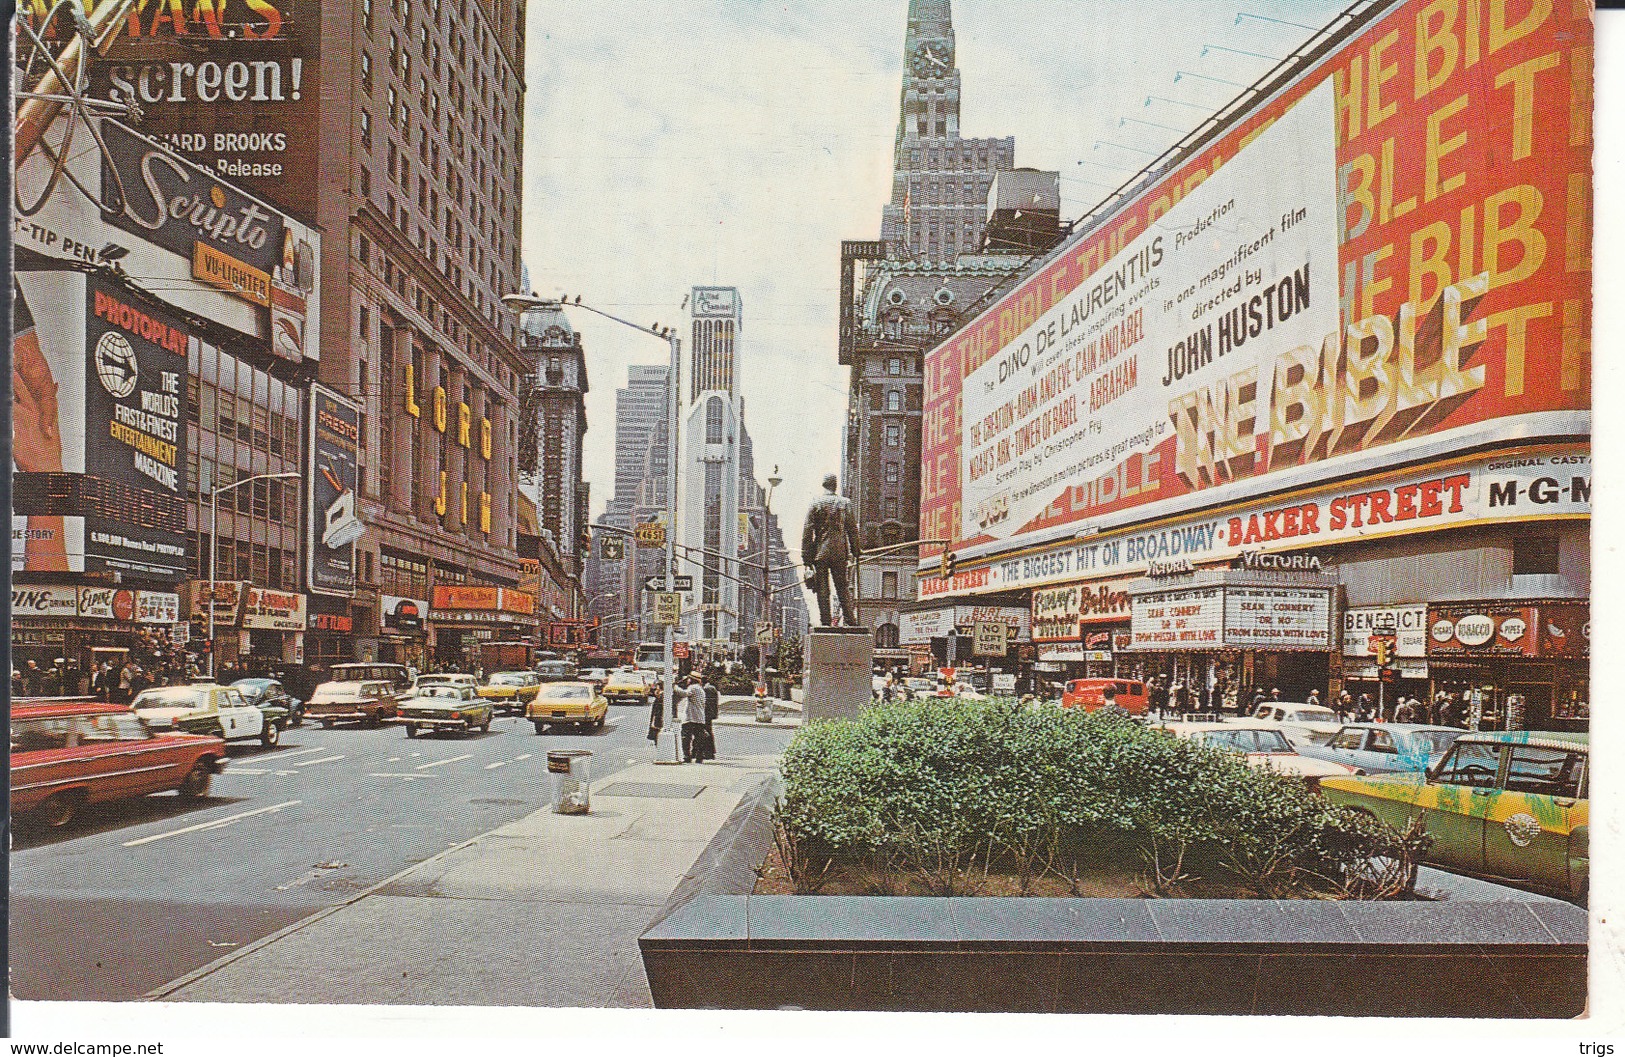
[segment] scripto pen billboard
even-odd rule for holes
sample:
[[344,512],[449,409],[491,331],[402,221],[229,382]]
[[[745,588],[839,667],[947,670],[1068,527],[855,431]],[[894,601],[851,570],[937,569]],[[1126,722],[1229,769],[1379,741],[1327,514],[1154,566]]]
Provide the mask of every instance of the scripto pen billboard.
[[210,0],[182,3],[171,0],[138,0],[103,60],[91,65],[92,93],[102,99],[133,99],[143,110],[142,130],[221,178],[248,188],[294,214],[313,220],[319,172],[316,128],[322,7],[319,0]]
[[1303,486],[1506,441],[1589,437],[1592,27],[1587,3],[1420,0],[1395,6],[1061,249],[1050,262],[926,357],[921,536],[994,551]]

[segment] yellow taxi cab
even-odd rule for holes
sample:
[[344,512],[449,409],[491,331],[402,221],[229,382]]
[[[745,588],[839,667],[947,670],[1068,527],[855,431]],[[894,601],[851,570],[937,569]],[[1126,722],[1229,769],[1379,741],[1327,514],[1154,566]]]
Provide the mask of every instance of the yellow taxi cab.
[[1589,888],[1589,739],[1585,733],[1510,731],[1465,733],[1456,740],[1447,754],[1428,771],[1324,778],[1319,785],[1326,800],[1366,812],[1399,829],[1419,817],[1434,842],[1425,859],[1446,868],[1569,899],[1585,901]]
[[537,673],[530,671],[507,671],[492,674],[486,684],[477,688],[477,694],[480,698],[490,700],[495,708],[508,712],[520,712],[527,702],[534,698],[541,685],[541,680]]
[[608,701],[589,682],[576,681],[545,684],[526,707],[525,715],[533,724],[536,734],[542,734],[552,727],[569,725],[579,729],[602,728],[608,711]]
[[651,694],[651,685],[643,673],[635,669],[622,668],[611,673],[602,691],[604,697],[612,703],[624,704],[628,703],[647,704]]

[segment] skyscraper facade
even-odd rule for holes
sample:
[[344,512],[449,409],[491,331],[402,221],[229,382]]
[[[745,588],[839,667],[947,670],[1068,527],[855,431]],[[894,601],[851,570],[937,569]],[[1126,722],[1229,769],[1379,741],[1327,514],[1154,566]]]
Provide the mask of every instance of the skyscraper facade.
[[739,587],[740,513],[740,462],[744,409],[740,394],[739,347],[742,328],[742,304],[737,289],[729,287],[695,287],[690,298],[691,330],[680,439],[683,461],[679,478],[678,540],[687,548],[687,561],[679,560],[681,572],[695,574],[696,591],[691,601],[694,608],[682,628],[687,638],[719,647],[734,643],[742,612]]

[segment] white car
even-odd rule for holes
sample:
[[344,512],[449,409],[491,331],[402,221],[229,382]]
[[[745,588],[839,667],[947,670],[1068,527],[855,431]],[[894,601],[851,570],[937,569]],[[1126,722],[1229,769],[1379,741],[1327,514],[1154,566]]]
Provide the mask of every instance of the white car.
[[137,716],[151,729],[157,732],[173,731],[179,733],[212,734],[228,741],[257,739],[267,746],[277,745],[281,728],[274,722],[268,722],[261,709],[247,700],[238,688],[211,684],[193,684],[182,686],[148,688],[135,697],[132,706]]
[[414,684],[414,692],[420,688],[436,685],[447,685],[466,686],[472,688],[477,692],[479,684],[476,676],[470,673],[439,673],[418,676]]
[[1337,734],[1343,724],[1332,709],[1300,702],[1266,701],[1258,705],[1250,719],[1238,721],[1249,724],[1260,724],[1280,729],[1290,741],[1324,744]]
[[1318,789],[1321,778],[1364,773],[1350,765],[1303,756],[1298,752],[1282,730],[1264,721],[1243,721],[1225,722],[1172,722],[1160,724],[1160,729],[1207,746],[1243,754],[1249,765],[1299,777],[1312,789]]

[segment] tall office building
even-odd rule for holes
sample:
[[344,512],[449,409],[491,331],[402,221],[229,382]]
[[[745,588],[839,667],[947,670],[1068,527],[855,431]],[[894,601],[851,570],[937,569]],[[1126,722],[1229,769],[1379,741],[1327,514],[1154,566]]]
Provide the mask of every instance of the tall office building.
[[694,612],[684,621],[686,637],[720,648],[735,641],[741,613],[739,578],[740,500],[739,464],[744,408],[739,392],[739,344],[742,327],[742,305],[737,289],[729,287],[695,287],[690,298],[691,328],[680,437],[683,461],[679,478],[678,540],[688,548],[689,561],[679,561],[681,571],[695,575]]
[[[1020,268],[1029,254],[981,252],[988,240],[989,196],[1000,174],[1014,167],[1014,138],[967,139],[960,136],[961,83],[949,0],[911,0],[904,46],[905,63],[894,152],[894,177],[890,202],[882,208],[881,240],[842,243],[840,363],[851,368],[847,429],[844,441],[844,492],[854,500],[866,550],[904,543],[918,538],[924,353],[955,330],[987,293]],[[901,607],[916,599],[916,551],[906,548],[864,563],[857,579],[858,622],[874,630],[877,662],[899,665],[910,660],[909,644],[900,641]],[[1003,180],[1006,186],[1042,185],[1045,174],[1036,174],[1033,182]],[[1006,236],[995,249],[1019,249]]]
[[528,311],[523,318],[521,348],[535,370],[527,379],[526,405],[522,413],[519,451],[520,487],[536,505],[540,533],[551,536],[564,565],[575,602],[568,609],[574,618],[585,601],[581,597],[581,573],[587,546],[588,484],[582,478],[584,437],[587,429],[585,397],[589,387],[582,341],[561,309]]
[[[614,488],[600,521],[615,528],[630,530],[635,522],[634,512],[646,492],[645,483],[651,470],[651,452],[657,442],[665,443],[669,369],[663,365],[631,365],[626,386],[616,392]],[[600,533],[599,553],[590,558],[587,592],[593,615],[599,617],[606,629],[599,642],[605,645],[623,645],[637,641],[641,633],[642,576],[638,574],[639,565],[650,565],[650,558],[638,555],[631,541],[611,533]],[[603,558],[604,539],[620,539],[620,544],[609,549],[620,557]],[[664,496],[664,481],[662,477],[653,493]],[[652,573],[659,570],[657,559]]]
[[[313,616],[333,615],[350,632],[309,635],[306,659],[327,662],[358,656],[405,660],[467,661],[477,639],[534,634],[537,619],[520,592],[445,590],[458,586],[514,587],[521,572],[516,546],[517,451],[521,402],[535,363],[520,350],[517,320],[499,299],[520,288],[520,200],[524,98],[525,0],[358,0],[320,6],[320,87],[315,218],[322,231],[320,382],[361,406],[359,515],[368,528],[359,540],[355,597],[312,596]],[[384,618],[404,599],[428,616],[421,626],[392,625]]]

